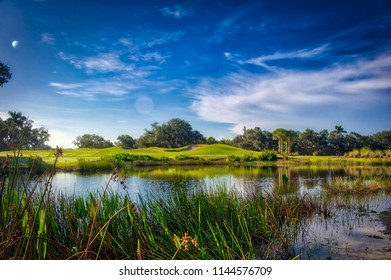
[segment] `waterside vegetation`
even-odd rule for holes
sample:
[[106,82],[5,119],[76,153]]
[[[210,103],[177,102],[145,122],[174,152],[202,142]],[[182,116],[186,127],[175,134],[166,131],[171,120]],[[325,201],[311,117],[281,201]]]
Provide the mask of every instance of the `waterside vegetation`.
[[[223,184],[217,184],[212,190],[200,185],[189,191],[185,184],[173,185],[167,192],[157,195],[140,196],[136,203],[125,193],[109,191],[109,185],[115,182],[127,189],[126,180],[115,167],[103,191],[91,193],[86,197],[53,193],[53,178],[57,164],[64,152],[59,147],[55,152],[53,165],[34,181],[31,171],[26,175],[21,169],[21,157],[14,158],[13,168],[8,168],[11,163],[6,157],[2,162],[0,186],[0,259],[252,259],[288,259],[301,258],[294,246],[301,228],[305,225],[305,221],[317,215],[331,215],[327,202],[329,197],[349,194],[368,194],[391,191],[390,178],[362,178],[355,181],[347,181],[342,178],[324,182],[325,196],[300,195],[284,191],[242,192],[229,189]],[[289,187],[289,176],[284,173],[282,177],[282,187]]]

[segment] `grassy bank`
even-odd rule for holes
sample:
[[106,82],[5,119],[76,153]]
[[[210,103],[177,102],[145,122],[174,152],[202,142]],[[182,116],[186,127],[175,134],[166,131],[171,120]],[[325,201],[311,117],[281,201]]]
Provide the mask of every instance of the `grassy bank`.
[[[116,167],[130,168],[140,166],[163,165],[169,166],[176,165],[195,165],[224,164],[239,165],[243,164],[252,165],[266,165],[275,160],[274,156],[269,152],[257,152],[246,150],[223,144],[216,144],[212,145],[202,145],[188,146],[176,149],[169,149],[156,147],[139,149],[126,150],[119,147],[115,147],[103,149],[85,149],[63,150],[63,156],[57,159],[57,168],[62,170],[77,171],[83,171],[112,170]],[[285,157],[279,156],[279,160],[272,165],[285,166],[337,166],[341,167],[356,166],[373,166],[384,165],[391,166],[391,158],[348,158],[328,156],[293,156]],[[56,160],[53,150],[27,151],[21,152],[21,167],[28,169],[33,165],[42,172],[44,170]],[[12,150],[5,152],[0,152],[0,159],[13,154]],[[117,157],[128,157],[127,161]]]
[[[214,145],[204,145],[188,146],[176,149],[158,148],[159,147],[144,148],[127,150],[120,147],[116,147],[101,149],[85,149],[63,150],[63,156],[58,159],[57,166],[60,168],[77,168],[80,160],[83,160],[89,162],[95,162],[100,161],[104,158],[119,153],[151,156],[157,158],[175,159],[179,155],[198,157],[207,160],[221,160],[230,155],[235,155],[240,156],[253,154],[256,155],[260,153],[238,148],[227,145],[219,144]],[[22,152],[22,156],[26,158],[40,158],[46,163],[53,164],[56,159],[52,150],[46,150],[30,151],[26,150]],[[7,151],[5,152],[0,152],[0,157],[6,157],[7,154],[12,155],[12,151]]]

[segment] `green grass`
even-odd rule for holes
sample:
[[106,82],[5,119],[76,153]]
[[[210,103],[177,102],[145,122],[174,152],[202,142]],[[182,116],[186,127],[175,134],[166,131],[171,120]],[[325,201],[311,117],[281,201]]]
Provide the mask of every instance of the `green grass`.
[[342,166],[370,166],[387,165],[387,166],[391,165],[391,158],[350,158],[335,156],[289,156],[289,161],[291,164],[302,165],[313,165],[324,166],[331,165],[344,167]]
[[[195,156],[210,159],[222,159],[230,155],[258,154],[256,152],[250,151],[222,144],[215,144],[213,145],[196,145],[192,150],[190,146],[188,146],[176,149],[171,149],[155,147],[126,150],[120,147],[116,147],[101,149],[86,149],[88,148],[69,150],[63,150],[63,156],[58,159],[57,166],[60,168],[68,168],[77,167],[80,159],[84,159],[86,161],[99,161],[103,157],[109,156],[118,153],[124,153],[140,155],[149,155],[155,157],[167,157],[173,159],[179,155]],[[40,157],[45,163],[53,164],[55,159],[54,152],[49,150],[30,151],[26,150],[22,151],[23,157]],[[4,157],[8,154],[12,155],[12,151],[7,151],[5,152],[0,152],[0,157]]]
[[[155,147],[126,150],[120,147],[116,147],[101,149],[86,149],[88,148],[69,150],[63,150],[63,156],[58,159],[57,166],[62,169],[80,170],[84,168],[87,170],[112,169],[113,165],[102,162],[101,159],[112,155],[122,153],[140,155],[146,155],[158,158],[165,158],[174,159],[180,157],[197,157],[204,160],[216,161],[225,159],[230,156],[242,157],[251,155],[258,156],[263,152],[258,152],[246,150],[223,144],[214,144],[212,145],[201,145],[187,146],[175,149],[171,149]],[[288,164],[291,165],[320,165],[356,166],[375,165],[391,165],[391,158],[346,158],[330,156],[289,156],[289,159],[278,163],[280,165]],[[54,152],[49,150],[30,151],[26,150],[21,152],[24,158],[41,158],[46,164],[53,164],[55,159]],[[182,161],[181,164],[192,164],[205,163],[205,161],[199,161],[192,163],[189,161]],[[12,151],[0,152],[0,158],[4,157],[8,154],[12,155]],[[142,161],[139,165],[147,165],[154,163]]]

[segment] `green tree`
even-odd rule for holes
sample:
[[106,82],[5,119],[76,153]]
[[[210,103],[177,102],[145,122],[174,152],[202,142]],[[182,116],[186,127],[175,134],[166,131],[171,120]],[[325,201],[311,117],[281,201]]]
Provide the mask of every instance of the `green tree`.
[[8,122],[13,124],[20,128],[22,128],[26,123],[28,119],[26,118],[28,117],[23,116],[21,112],[17,112],[15,111],[13,112],[9,111],[8,113],[10,117],[8,118]]
[[198,130],[193,130],[191,126],[187,121],[178,118],[174,118],[169,121],[160,125],[157,123],[153,123],[151,131],[146,129],[144,134],[136,141],[136,147],[149,147],[154,146],[172,148],[176,148],[188,145],[194,144],[205,143],[206,140],[202,134]]
[[287,131],[285,129],[281,128],[276,128],[278,129],[274,130],[272,134],[273,138],[274,139],[278,141],[278,152],[281,154],[285,153],[284,152],[284,143],[286,136]]
[[291,152],[291,147],[294,141],[296,141],[298,137],[299,133],[293,130],[286,130],[285,133],[285,145],[286,153],[289,155]]
[[382,150],[391,149],[391,130],[387,130],[389,131],[384,131],[373,134],[370,138],[372,142],[372,149],[377,149]]
[[7,120],[0,120],[0,150],[19,149],[46,149],[50,147],[44,144],[49,140],[50,136],[48,130],[42,127],[40,128],[33,128],[33,121],[24,116],[21,112],[12,112],[8,112],[9,116]]
[[346,132],[341,125],[336,125],[334,130],[330,132],[329,138],[329,142],[334,154],[337,155],[342,155],[346,152],[348,151],[346,144],[346,140],[345,136]]
[[130,149],[134,148],[136,141],[129,135],[121,135],[117,137],[117,142],[115,144],[122,147],[122,148],[126,149]]
[[109,140],[107,140],[101,136],[99,136],[95,134],[85,134],[77,137],[75,141],[73,141],[73,144],[77,146],[79,148],[103,148],[114,147],[113,143]]
[[217,140],[213,137],[211,136],[207,138],[206,143],[210,145],[212,144],[216,144],[217,142]]
[[232,141],[233,145],[245,149],[258,151],[274,149],[275,143],[270,132],[261,130],[261,128],[257,127],[250,129],[244,127],[243,131],[243,135],[238,135],[234,137]]
[[296,147],[296,150],[299,154],[304,155],[312,155],[318,148],[318,135],[314,130],[307,128],[305,131],[300,134]]
[[0,63],[0,86],[3,87],[3,84],[7,83],[11,78],[12,77],[12,73],[10,71],[10,67],[5,64],[1,62]]
[[327,130],[323,130],[319,132],[315,132],[314,130],[308,128],[301,133],[299,133],[297,141],[295,146],[295,150],[301,155],[329,155],[330,151],[328,140],[329,134]]

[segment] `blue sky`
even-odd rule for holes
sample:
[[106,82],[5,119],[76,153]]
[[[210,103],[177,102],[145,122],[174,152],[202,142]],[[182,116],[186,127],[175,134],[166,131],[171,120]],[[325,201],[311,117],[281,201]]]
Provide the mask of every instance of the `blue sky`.
[[391,129],[391,6],[390,0],[354,1],[267,1],[194,1],[56,0],[0,0],[0,60],[11,67],[14,78],[0,89],[0,117],[5,118],[8,111],[19,111],[34,121],[36,126],[43,126],[49,129],[51,146],[73,147],[72,142],[80,134],[95,133],[113,141],[121,134],[128,134],[137,139],[154,122],[164,123],[175,117],[183,118],[207,137],[230,138],[241,133],[244,127],[259,127],[270,132],[279,127],[302,131],[308,128],[318,131],[324,129],[332,130],[336,124],[341,125],[348,131],[354,131],[365,135]]

